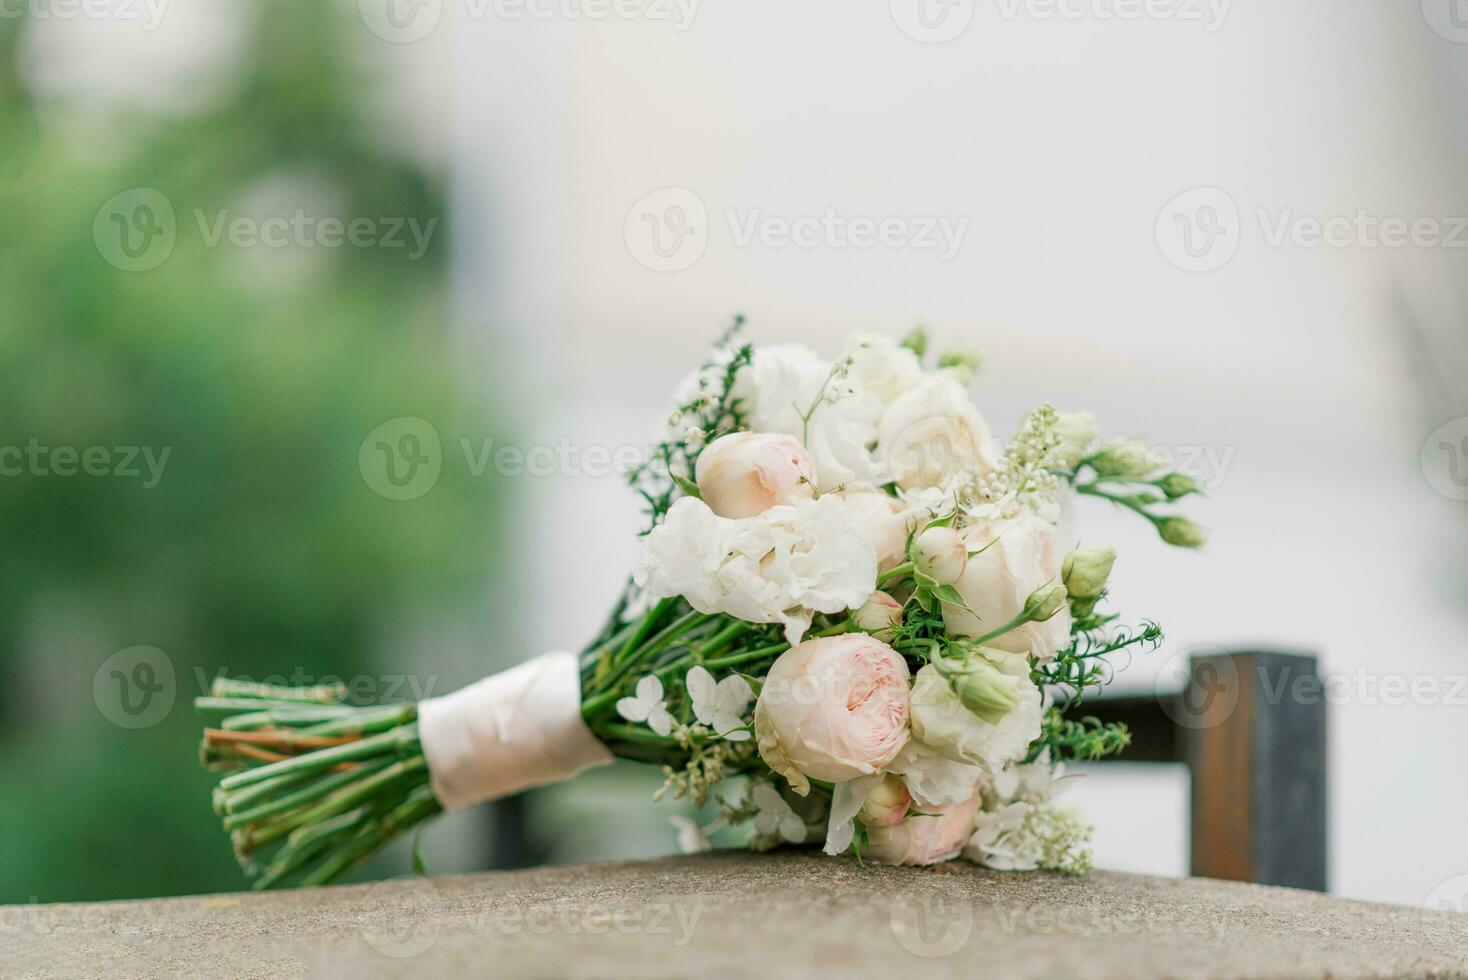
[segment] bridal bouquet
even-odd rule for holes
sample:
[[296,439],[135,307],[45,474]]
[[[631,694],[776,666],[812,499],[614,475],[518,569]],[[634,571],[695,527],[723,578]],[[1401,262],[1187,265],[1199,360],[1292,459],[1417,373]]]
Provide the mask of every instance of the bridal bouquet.
[[1086,696],[1110,680],[1112,655],[1161,640],[1155,623],[1126,627],[1103,608],[1114,552],[1078,545],[1076,502],[1093,496],[1137,513],[1172,546],[1200,547],[1202,531],[1169,505],[1200,490],[1134,439],[1100,444],[1093,416],[1038,407],[1008,444],[998,444],[967,392],[980,358],[968,348],[949,351],[927,367],[924,335],[853,337],[834,361],[799,346],[740,344],[737,324],[679,390],[664,438],[628,477],[650,512],[640,560],[604,629],[580,654],[548,653],[447,696],[414,704],[355,706],[335,687],[284,688],[221,679],[196,708],[215,719],[202,741],[204,764],[223,772],[214,804],[256,886],[326,883],[396,836],[435,815],[565,777],[618,756],[662,767],[665,792],[718,811],[707,825],[675,817],[685,850],[705,849],[714,831],[745,827],[750,847],[820,843],[827,853],[898,865],[927,865],[962,856],[995,869],[1082,872],[1089,868],[1089,825],[1055,800],[1072,779],[1065,764],[1120,752],[1128,743],[1126,729],[1077,714]]

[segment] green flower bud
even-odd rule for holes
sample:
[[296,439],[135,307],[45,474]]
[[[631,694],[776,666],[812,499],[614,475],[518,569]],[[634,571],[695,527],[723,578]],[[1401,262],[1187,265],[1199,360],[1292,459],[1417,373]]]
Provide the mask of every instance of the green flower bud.
[[1156,482],[1170,502],[1192,494],[1201,493],[1201,488],[1194,479],[1184,474],[1175,472],[1168,474]]
[[1095,598],[1101,595],[1116,558],[1115,550],[1108,548],[1089,548],[1075,550],[1065,559],[1062,569],[1062,579],[1069,596],[1079,598]]
[[900,346],[910,349],[920,358],[924,356],[927,348],[927,335],[923,328],[919,327],[912,330],[901,342]]
[[1160,535],[1165,542],[1178,547],[1197,548],[1203,546],[1207,541],[1206,533],[1195,523],[1187,518],[1179,516],[1172,516],[1158,519],[1157,526]]
[[1121,439],[1111,442],[1089,459],[1098,476],[1120,478],[1144,478],[1158,468],[1146,443],[1133,439]]
[[1057,412],[1055,429],[1059,437],[1060,443],[1056,450],[1056,457],[1067,468],[1074,469],[1085,456],[1086,451],[1099,437],[1099,429],[1094,415],[1088,411],[1079,412]]
[[1022,614],[1028,621],[1036,622],[1047,621],[1067,605],[1067,591],[1065,585],[1057,583],[1043,586],[1032,593],[1023,607]]
[[1018,680],[1003,673],[982,657],[974,656],[963,661],[961,666],[948,675],[949,682],[962,703],[968,710],[991,724],[996,724],[1015,707],[1019,699]]

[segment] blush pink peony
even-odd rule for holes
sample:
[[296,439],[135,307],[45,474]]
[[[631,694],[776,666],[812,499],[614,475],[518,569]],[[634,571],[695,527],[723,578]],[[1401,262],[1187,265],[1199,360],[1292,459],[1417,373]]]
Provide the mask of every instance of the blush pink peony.
[[856,633],[806,640],[782,654],[770,668],[754,712],[755,733],[760,754],[772,770],[785,776],[795,791],[803,795],[809,791],[809,778],[839,782],[877,773],[895,758],[908,741],[910,672],[902,656],[886,644],[868,635]]

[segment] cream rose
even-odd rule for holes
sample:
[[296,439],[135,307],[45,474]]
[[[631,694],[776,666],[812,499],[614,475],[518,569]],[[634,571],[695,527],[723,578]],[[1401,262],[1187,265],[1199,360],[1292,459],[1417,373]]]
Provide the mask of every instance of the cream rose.
[[909,738],[909,671],[903,657],[886,644],[866,634],[855,633],[804,641],[781,655],[772,666],[762,688],[753,717],[759,753],[772,770],[786,777],[795,791],[803,795],[809,791],[809,778],[841,782],[877,773],[897,756]]
[[775,433],[737,432],[720,437],[703,449],[696,465],[695,478],[702,500],[720,517],[739,519],[756,516],[774,506],[813,497],[816,478],[814,464],[798,440],[791,436]]
[[869,827],[868,834],[869,849],[865,855],[883,864],[914,866],[935,864],[957,857],[974,832],[980,797],[975,795],[960,803],[916,809],[898,824],[885,827]]
[[950,378],[940,375],[930,375],[919,384],[896,398],[883,413],[878,428],[878,456],[885,463],[898,486],[909,491],[944,485],[963,471],[992,472],[998,467],[998,454],[989,429],[963,387]]
[[[1030,595],[1043,586],[1059,582],[1062,555],[1057,552],[1054,526],[1036,515],[1024,514],[1019,517],[975,526],[964,534],[971,555],[963,573],[953,585],[964,599],[967,608],[943,602],[944,623],[950,634],[978,638],[1018,617]],[[1071,615],[1066,607],[1045,621],[1028,623],[986,642],[988,646],[1014,653],[1024,653],[1044,662],[1070,644]]]
[[[995,722],[988,721],[969,709],[933,664],[918,670],[911,692],[911,720],[913,736],[929,748],[954,761],[977,766],[991,774],[1000,772],[1008,762],[1024,758],[1030,745],[1041,733],[1043,706],[1040,691],[1027,676],[1014,676],[1015,701],[1012,707]],[[1017,657],[1012,669],[1024,670]]]

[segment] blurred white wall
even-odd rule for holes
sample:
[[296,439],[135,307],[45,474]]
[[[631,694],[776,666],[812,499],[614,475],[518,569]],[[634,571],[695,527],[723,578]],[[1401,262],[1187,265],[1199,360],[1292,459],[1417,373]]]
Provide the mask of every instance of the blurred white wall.
[[[930,325],[941,340],[978,339],[989,355],[975,391],[1001,433],[1039,401],[1094,409],[1110,434],[1139,434],[1188,456],[1215,491],[1196,509],[1214,541],[1202,556],[1163,549],[1145,527],[1095,506],[1085,516],[1085,539],[1121,550],[1113,591],[1124,613],[1162,619],[1167,647],[1133,663],[1123,683],[1146,690],[1168,657],[1194,643],[1257,643],[1319,650],[1327,673],[1464,674],[1463,506],[1433,491],[1418,460],[1429,430],[1399,349],[1388,299],[1399,273],[1433,257],[1434,248],[1272,247],[1257,215],[1440,217],[1464,212],[1460,81],[1468,49],[1433,30],[1418,3],[1228,3],[1222,22],[1101,18],[1112,2],[1066,4],[1080,19],[1031,17],[1043,4],[960,0],[952,9],[973,19],[946,43],[924,43],[903,32],[908,5],[748,2],[698,5],[685,29],[651,18],[509,17],[492,6],[462,4],[444,18],[456,44],[456,249],[470,363],[521,397],[532,440],[616,447],[645,440],[675,383],[734,311],[749,313],[755,341],[802,339],[830,351],[850,329]],[[1468,807],[1460,747],[1468,733],[1467,695],[1454,704],[1385,705],[1349,691],[1330,709],[1331,887],[1342,895],[1420,904],[1440,881],[1468,871],[1461,816]],[[639,508],[616,479],[563,475],[523,480],[532,586],[564,598],[556,616],[529,625],[534,648],[579,644],[598,624],[633,559]],[[1186,873],[1184,777],[1120,770],[1086,787],[1104,866]],[[946,260],[930,249],[740,246],[737,229],[753,215],[792,220],[832,210],[844,218],[938,216],[968,223],[958,254]],[[1181,191],[1214,187],[1238,208],[1232,260],[1209,272],[1184,272],[1168,260],[1155,230],[1181,228],[1163,208]],[[704,207],[702,256],[677,272],[648,269],[634,205],[667,186],[682,189],[651,212],[669,234],[667,201]]]

